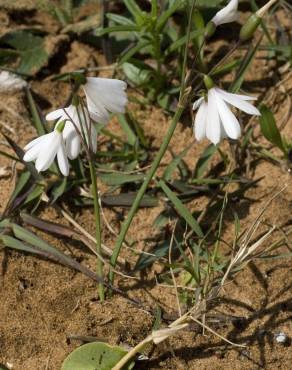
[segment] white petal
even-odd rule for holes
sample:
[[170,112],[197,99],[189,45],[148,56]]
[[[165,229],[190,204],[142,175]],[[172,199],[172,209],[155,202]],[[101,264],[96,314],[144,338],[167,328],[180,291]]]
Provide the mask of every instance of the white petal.
[[220,120],[219,115],[217,108],[216,93],[213,88],[209,90],[208,95],[208,101],[207,118],[206,133],[206,137],[215,145],[219,143],[221,138]]
[[61,172],[64,176],[68,176],[69,174],[69,163],[66,154],[63,142],[59,147],[57,154],[57,157],[59,168]]
[[43,138],[43,136],[40,136],[36,138],[27,144],[24,148],[25,152],[26,151],[30,149],[34,146],[41,142],[42,142]]
[[91,77],[87,77],[87,82],[92,84],[96,86],[98,88],[105,89],[109,89],[116,90],[114,89],[126,90],[127,86],[126,82],[123,81],[118,79],[102,78]]
[[66,152],[69,158],[72,160],[78,157],[79,154],[81,149],[81,145],[79,135],[72,131],[70,135],[68,135],[65,141],[66,145]]
[[199,141],[205,138],[206,137],[206,133],[207,113],[207,109],[208,107],[206,102],[204,101],[203,101],[199,108],[198,112],[197,112],[194,124],[194,131],[196,139]]
[[237,139],[239,138],[241,133],[241,129],[238,121],[227,105],[224,101],[220,96],[220,95],[216,94],[217,106],[217,107],[221,121],[222,124],[226,135],[232,139]]
[[56,110],[51,112],[46,115],[46,120],[51,121],[51,120],[55,120],[61,118],[64,114],[64,110],[62,109],[58,109]]
[[88,95],[87,92],[85,92],[87,101],[87,105],[91,118],[97,122],[102,124],[106,124],[108,122],[109,118],[109,114],[105,108],[98,102],[98,97],[94,97],[96,96],[92,97],[97,99],[94,102],[91,97],[91,96]]
[[26,162],[34,161],[38,156],[41,150],[41,146],[40,145],[36,145],[32,147],[24,154],[23,159]]
[[238,0],[231,0],[228,4],[228,5],[223,8],[218,12],[216,14],[212,19],[211,21],[217,26],[221,25],[222,24],[232,22],[238,19]]
[[260,115],[260,113],[258,109],[251,104],[246,101],[239,96],[235,94],[228,93],[222,94],[222,92],[220,92],[220,95],[223,100],[235,107],[243,111],[248,114],[253,115]]
[[200,98],[193,103],[193,107],[192,108],[193,110],[197,110],[200,106],[202,103],[204,99],[202,96],[201,98]]
[[250,101],[257,100],[257,97],[249,96],[248,95],[236,94],[225,91],[217,87],[215,89],[217,93],[219,93],[224,98],[226,96],[233,96],[243,100]]
[[127,86],[124,81],[113,79],[99,78],[87,77],[87,82],[83,87],[86,95],[88,107],[90,114],[92,118],[100,123],[105,123],[109,120],[109,115],[107,111],[114,113],[124,113],[126,104],[128,100],[125,90]]
[[51,165],[53,162],[59,148],[61,144],[62,137],[61,134],[56,131],[54,131],[51,133],[46,135],[47,139],[43,146],[41,151],[36,161],[35,166],[38,172],[44,171],[48,169]]

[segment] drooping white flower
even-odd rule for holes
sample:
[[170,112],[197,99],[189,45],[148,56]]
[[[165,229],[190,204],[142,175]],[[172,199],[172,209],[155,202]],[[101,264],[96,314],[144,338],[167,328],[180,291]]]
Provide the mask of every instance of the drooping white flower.
[[26,86],[27,82],[20,77],[14,74],[7,71],[2,71],[0,74],[0,92],[11,92],[15,91],[20,90]]
[[104,124],[108,122],[109,118],[109,113],[124,113],[127,102],[127,96],[125,91],[127,86],[127,84],[123,81],[116,79],[101,78],[87,77],[86,80],[87,81],[83,86],[86,97],[88,110],[91,118],[100,123]]
[[[69,158],[72,160],[78,157],[81,149],[81,142],[80,133],[85,133],[86,141],[91,143],[91,148],[94,153],[97,151],[97,132],[94,124],[90,124],[90,118],[87,111],[77,107],[72,104],[66,108],[53,111],[46,115],[46,119],[49,121],[58,119],[58,122],[62,121],[66,122],[63,132],[63,138],[65,142],[66,152]],[[90,136],[90,141],[88,140],[88,136]],[[90,128],[90,134],[88,131]],[[79,133],[76,131],[79,130]]]
[[194,110],[199,108],[194,123],[194,133],[197,140],[200,141],[206,137],[215,145],[219,143],[221,139],[228,137],[232,139],[237,139],[240,137],[241,131],[240,125],[237,119],[231,110],[230,105],[235,107],[250,115],[261,115],[258,109],[248,102],[257,99],[249,96],[230,93],[216,87],[213,87],[208,90],[208,94],[206,98],[201,98],[194,103],[193,108]]
[[43,135],[33,140],[25,146],[24,150],[26,151],[23,160],[27,162],[36,161],[35,166],[38,172],[44,171],[48,169],[52,164],[56,156],[57,156],[58,165],[61,172],[64,176],[68,176],[69,172],[69,165],[64,142],[62,134],[58,129],[56,129],[48,134]]
[[223,8],[215,14],[215,15],[211,20],[216,26],[216,27],[222,24],[229,23],[234,21],[237,20],[238,16],[238,0],[231,0],[228,4],[228,5]]

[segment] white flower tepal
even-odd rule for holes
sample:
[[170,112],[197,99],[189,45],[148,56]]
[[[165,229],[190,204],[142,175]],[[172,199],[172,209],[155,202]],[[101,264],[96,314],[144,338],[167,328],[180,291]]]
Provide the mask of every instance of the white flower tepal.
[[216,27],[222,24],[229,23],[237,20],[238,16],[238,0],[231,0],[228,4],[228,5],[223,8],[218,12],[216,14],[212,19],[211,22],[213,22],[216,26]]
[[215,145],[219,143],[224,138],[228,137],[232,139],[237,139],[240,137],[241,131],[240,125],[237,118],[231,110],[229,105],[231,105],[250,115],[260,115],[259,110],[247,101],[256,99],[249,96],[230,93],[216,87],[213,87],[208,90],[208,94],[206,98],[201,98],[194,103],[193,109],[198,109],[194,124],[194,133],[197,140],[201,140],[207,138]]
[[109,120],[109,113],[125,113],[125,107],[128,102],[126,92],[125,92],[127,85],[125,82],[117,79],[97,78],[92,77],[88,77],[86,84],[82,85],[86,96],[88,110],[90,115],[93,119],[99,123],[106,124]]
[[[66,108],[56,110],[46,115],[46,121],[54,120],[65,121],[66,123],[65,127],[63,131],[63,136],[66,146],[66,150],[68,157],[72,160],[78,157],[81,149],[81,142],[80,133],[84,132],[86,137],[87,145],[90,141],[92,151],[95,153],[97,149],[97,133],[94,124],[90,122],[90,118],[88,113],[86,109],[77,108],[75,105],[72,104]],[[91,129],[89,134],[87,127]],[[90,140],[88,140],[88,136],[90,136]],[[79,130],[79,133],[76,131]]]
[[38,172],[45,171],[51,166],[56,156],[57,156],[58,165],[61,172],[64,176],[68,176],[69,172],[69,165],[62,133],[56,129],[52,132],[39,137],[30,142],[24,149],[26,152],[23,158],[25,162],[36,161],[35,166]]

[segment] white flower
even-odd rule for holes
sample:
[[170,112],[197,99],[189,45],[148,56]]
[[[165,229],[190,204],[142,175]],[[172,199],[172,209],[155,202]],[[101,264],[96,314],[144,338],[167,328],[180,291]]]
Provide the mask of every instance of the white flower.
[[92,119],[99,123],[103,124],[109,122],[109,113],[124,113],[127,102],[127,96],[125,91],[127,84],[123,81],[117,79],[97,78],[89,77],[85,80],[88,81],[83,86],[87,101],[88,110]]
[[[71,104],[68,108],[60,109],[51,112],[45,116],[47,120],[54,120],[58,119],[58,122],[62,121],[66,122],[63,132],[63,138],[65,142],[66,152],[69,158],[72,160],[78,157],[81,149],[81,140],[80,136],[76,130],[76,127],[82,135],[82,129],[85,134],[87,143],[89,142],[88,137],[88,131],[87,127],[89,124],[91,132],[89,133],[90,137],[91,147],[94,153],[97,151],[97,134],[96,129],[93,123],[90,124],[90,117],[85,109],[85,113],[80,107],[77,112],[77,107]],[[74,123],[73,125],[72,120]]]
[[228,5],[223,8],[218,12],[216,14],[212,19],[211,22],[213,22],[216,26],[216,27],[222,24],[232,22],[238,19],[238,0],[231,0],[228,4]]
[[25,146],[24,150],[26,151],[23,160],[27,162],[36,161],[35,166],[38,172],[45,171],[50,167],[54,160],[57,154],[58,165],[61,172],[64,176],[68,176],[69,172],[69,166],[68,159],[66,154],[64,141],[63,138],[62,133],[55,129],[52,133],[46,134],[35,139]]
[[0,74],[0,92],[11,92],[15,91],[20,90],[26,86],[27,82],[18,76],[14,74],[10,73],[6,71],[2,71]]
[[203,98],[201,98],[194,103],[193,109],[199,108],[194,123],[194,132],[197,140],[201,140],[206,137],[215,145],[220,142],[220,140],[226,137],[233,139],[238,139],[241,133],[241,129],[237,119],[230,109],[229,104],[251,115],[260,115],[260,111],[247,101],[257,99],[249,96],[230,93],[216,87],[212,87],[208,92],[207,101]]

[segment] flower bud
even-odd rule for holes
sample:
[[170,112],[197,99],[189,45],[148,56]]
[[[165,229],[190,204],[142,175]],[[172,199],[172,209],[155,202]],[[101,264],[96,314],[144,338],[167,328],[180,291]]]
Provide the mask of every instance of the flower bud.
[[255,13],[250,16],[247,21],[242,27],[240,31],[240,40],[242,41],[246,41],[251,38],[254,34],[260,23],[264,15],[268,10],[277,0],[271,0],[261,8]]

